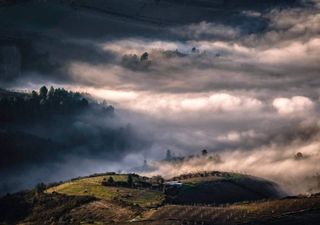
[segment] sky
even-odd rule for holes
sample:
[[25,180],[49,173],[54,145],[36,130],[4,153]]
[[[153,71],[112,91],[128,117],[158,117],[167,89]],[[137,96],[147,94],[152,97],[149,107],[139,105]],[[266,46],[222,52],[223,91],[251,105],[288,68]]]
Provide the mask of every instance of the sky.
[[[123,168],[123,165],[137,166],[146,158],[157,168],[151,175],[159,174],[169,177],[182,173],[203,170],[221,170],[241,172],[270,179],[282,184],[286,191],[295,193],[308,191],[308,186],[295,184],[319,173],[320,145],[319,137],[320,75],[320,2],[316,0],[279,1],[261,2],[246,0],[223,3],[216,1],[180,3],[176,1],[96,1],[76,1],[72,4],[52,0],[47,2],[29,1],[9,7],[0,7],[0,35],[17,38],[16,44],[0,44],[0,52],[5,65],[13,65],[11,70],[2,74],[0,78],[1,88],[24,91],[52,85],[87,93],[100,101],[104,100],[116,107],[117,119],[124,124],[129,123],[143,140],[148,140],[148,144],[138,150],[126,152],[115,166],[95,168],[90,161],[84,172]],[[216,165],[197,160],[178,166],[160,164],[156,161],[163,159],[168,148],[177,155],[199,154],[202,149],[207,149],[209,153],[221,155],[223,163]],[[294,155],[301,151],[306,158],[299,161],[294,160]],[[141,57],[147,51],[147,57]]]

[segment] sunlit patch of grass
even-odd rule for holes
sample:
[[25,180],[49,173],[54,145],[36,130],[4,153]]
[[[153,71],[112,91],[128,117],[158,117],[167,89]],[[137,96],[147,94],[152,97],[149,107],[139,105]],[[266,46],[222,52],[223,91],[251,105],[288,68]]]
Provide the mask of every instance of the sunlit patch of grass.
[[[162,192],[149,190],[145,189],[138,189],[119,187],[112,187],[104,186],[100,183],[105,179],[106,180],[110,177],[109,175],[103,176],[91,177],[87,178],[79,179],[72,181],[66,182],[57,186],[52,187],[46,190],[47,194],[48,193],[56,192],[69,195],[82,196],[84,195],[93,196],[99,199],[108,200],[120,200],[127,203],[140,205],[142,207],[149,207],[156,206],[160,204],[164,201],[164,195]],[[115,181],[127,181],[127,175],[111,175]]]
[[243,179],[246,179],[251,178],[246,175],[238,173],[228,173],[228,176],[224,177],[224,179],[229,180],[235,181]]
[[211,182],[216,181],[222,179],[219,177],[213,176],[210,176],[206,177],[198,177],[190,178],[182,180],[180,181],[184,184],[191,185],[195,185],[206,182]]
[[200,176],[192,177],[184,179],[179,179],[179,181],[186,185],[193,186],[203,183],[212,182],[223,180],[234,180],[234,181],[246,178],[248,178],[247,176],[242,174],[236,173],[226,173],[224,174],[220,174],[220,176],[216,175]]
[[87,222],[80,222],[81,225],[104,225],[107,223],[97,221],[93,221],[89,223]]

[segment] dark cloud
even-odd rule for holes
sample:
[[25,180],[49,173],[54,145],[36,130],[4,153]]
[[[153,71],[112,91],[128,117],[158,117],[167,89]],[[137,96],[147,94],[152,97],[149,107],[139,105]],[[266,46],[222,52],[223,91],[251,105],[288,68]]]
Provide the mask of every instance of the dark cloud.
[[[267,4],[254,1],[243,1],[240,5],[232,2],[225,3],[221,1],[203,3],[194,1],[181,2],[177,1],[130,1],[87,1],[63,1],[51,0],[46,2],[32,1],[26,1],[8,7],[2,6],[0,10],[1,45],[5,46],[10,45],[18,49],[17,57],[13,60],[21,60],[22,67],[20,73],[16,71],[7,71],[6,79],[0,79],[4,81],[14,81],[17,75],[25,77],[27,72],[31,71],[54,80],[60,80],[69,81],[67,71],[58,69],[65,68],[72,61],[83,61],[94,64],[100,63],[106,63],[114,58],[112,54],[101,50],[97,45],[97,41],[101,41],[132,37],[177,39],[176,32],[166,32],[167,28],[179,31],[180,27],[175,27],[181,25],[188,26],[184,30],[189,34],[179,35],[179,39],[192,39],[192,32],[188,32],[191,23],[198,23],[206,25],[201,21],[214,22],[210,29],[204,28],[208,33],[209,37],[222,38],[230,38],[228,33],[224,33],[224,27],[238,27],[239,32],[256,32],[266,27],[266,19],[262,17],[252,19],[249,13],[243,13],[244,9],[249,11],[256,10],[261,12],[273,7],[285,7],[295,5],[297,1],[272,1]],[[180,17],[185,14],[189,16]],[[233,33],[231,28],[229,32]]]

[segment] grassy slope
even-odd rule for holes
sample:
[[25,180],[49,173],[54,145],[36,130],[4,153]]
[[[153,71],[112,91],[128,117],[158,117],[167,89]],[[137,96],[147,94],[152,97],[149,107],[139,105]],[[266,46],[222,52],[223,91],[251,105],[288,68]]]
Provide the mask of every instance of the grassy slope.
[[223,178],[211,176],[209,177],[197,177],[185,179],[179,180],[181,182],[186,185],[195,185],[205,182],[209,182],[216,181],[221,179]]
[[[119,200],[125,203],[133,204],[137,204],[142,207],[153,207],[161,204],[164,200],[164,196],[162,192],[147,190],[126,188],[122,187],[110,187],[102,186],[101,183],[105,177],[106,180],[111,176],[107,175],[104,175],[102,176],[90,177],[67,182],[57,186],[50,188],[45,192],[49,193],[56,192],[69,195],[80,196],[87,196],[85,195],[93,196],[99,199],[106,200]],[[111,175],[115,181],[127,181],[127,175]]]
[[[154,207],[161,203],[164,199],[163,193],[154,191],[134,189],[118,187],[106,187],[101,185],[102,179],[108,179],[110,175],[98,175],[93,177],[86,177],[72,180],[46,190],[46,193],[38,195],[33,192],[29,192],[13,195],[0,199],[0,209],[7,211],[5,214],[0,213],[0,224],[104,224],[125,225],[130,224],[135,225],[166,225],[193,224],[212,225],[213,223],[218,225],[253,224],[272,224],[276,225],[299,224],[316,224],[320,217],[320,195],[314,195],[310,197],[301,197],[289,198],[278,200],[268,200],[252,202],[246,202],[216,206],[196,205],[164,205],[160,207]],[[115,181],[127,181],[127,175],[111,175]],[[200,177],[196,179],[190,179],[188,185],[195,185],[202,182]],[[243,179],[243,177],[236,176],[232,176],[231,180]],[[213,178],[212,182],[219,181],[224,178]],[[208,177],[202,181],[208,182]],[[8,223],[1,223],[1,222],[8,221]]]
[[[296,198],[267,201],[254,202],[250,203],[242,203],[217,207],[203,206],[197,206],[167,205],[155,210],[153,210],[146,212],[142,220],[136,222],[136,224],[150,224],[154,225],[167,224],[213,224],[261,224],[286,224],[285,221],[288,221],[294,217],[299,220],[301,224],[307,224],[300,221],[308,221],[308,224],[317,224],[316,222],[320,217],[320,196],[313,196],[311,197],[300,197]],[[310,221],[311,213],[313,217]]]
[[247,177],[246,175],[235,173],[218,173],[222,175],[216,176],[218,175],[203,177],[195,177],[183,179],[175,179],[178,180],[184,184],[189,185],[197,185],[206,182],[212,182],[220,180],[226,180],[235,181],[240,180]]
[[[166,202],[178,204],[187,204],[202,203],[206,204],[215,203],[224,203],[251,200],[257,200],[272,197],[278,197],[273,191],[273,185],[247,176],[233,174],[228,174],[228,177],[219,176],[195,177],[182,180],[183,186],[176,192],[168,192]],[[56,192],[69,195],[78,196],[93,196],[99,199],[108,201],[117,200],[127,204],[136,204],[142,207],[152,207],[161,205],[165,198],[164,194],[161,192],[144,189],[135,189],[120,187],[110,187],[102,186],[101,183],[104,179],[106,180],[111,176],[107,175],[99,175],[101,176],[90,177],[73,180],[48,189],[47,193]],[[115,181],[127,181],[127,175],[111,175]],[[255,189],[259,189],[259,191],[255,191]]]
[[[85,196],[80,197],[56,194],[43,194],[37,197],[27,193],[27,195],[18,194],[10,196],[5,199],[0,199],[0,206],[3,205],[1,201],[5,201],[6,207],[11,204],[15,204],[15,211],[18,207],[22,211],[28,209],[33,205],[31,211],[27,212],[28,216],[24,219],[10,220],[11,222],[0,224],[86,224],[141,225],[174,225],[183,224],[210,225],[214,224],[219,225],[254,224],[259,225],[265,224],[284,225],[302,224],[317,225],[320,218],[320,196],[302,197],[246,203],[241,203],[215,207],[199,205],[198,206],[174,205],[166,205],[159,208],[155,208],[147,210],[140,216],[129,208],[119,206],[110,202],[106,202]],[[28,201],[29,207],[24,203],[18,204],[17,198],[21,202]],[[5,215],[10,218],[9,212]]]

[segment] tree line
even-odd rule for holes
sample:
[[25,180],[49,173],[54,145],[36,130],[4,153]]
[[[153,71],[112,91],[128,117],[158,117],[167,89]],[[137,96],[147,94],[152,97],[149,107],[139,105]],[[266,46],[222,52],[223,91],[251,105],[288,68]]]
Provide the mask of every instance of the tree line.
[[44,117],[45,116],[61,114],[67,114],[79,110],[87,108],[89,104],[88,100],[82,96],[79,92],[68,91],[63,88],[58,88],[56,89],[52,87],[48,90],[47,86],[42,86],[38,92],[34,90],[30,93],[26,94],[6,92],[11,94],[2,94],[0,97],[0,121],[13,121],[23,119],[27,120]]

